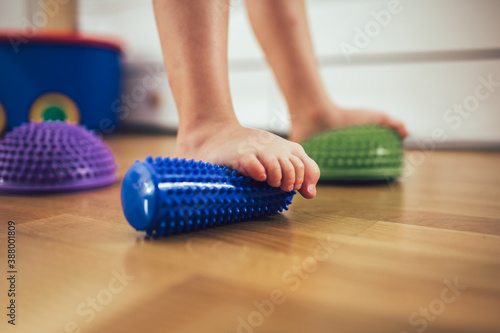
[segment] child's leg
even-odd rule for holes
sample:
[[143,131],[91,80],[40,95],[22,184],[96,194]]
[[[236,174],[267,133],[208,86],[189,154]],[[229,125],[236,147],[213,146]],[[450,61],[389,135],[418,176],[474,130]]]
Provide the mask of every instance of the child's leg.
[[394,128],[403,136],[407,135],[405,127],[402,123],[382,113],[362,110],[345,110],[334,105],[324,88],[319,74],[309,31],[304,0],[251,0],[246,2],[249,17],[256,35],[264,51],[287,101],[291,115],[292,128],[290,134],[290,140],[298,142],[321,131],[350,125],[366,123],[376,123]]
[[156,19],[163,51],[166,69],[179,114],[179,128],[175,153],[177,157],[192,158],[231,167],[255,179],[268,182],[271,186],[280,187],[284,190],[299,189],[301,194],[309,199],[316,195],[315,186],[319,177],[319,169],[314,161],[307,156],[301,146],[269,133],[242,127],[238,122],[233,111],[229,88],[227,58],[228,0],[155,0],[154,4]]

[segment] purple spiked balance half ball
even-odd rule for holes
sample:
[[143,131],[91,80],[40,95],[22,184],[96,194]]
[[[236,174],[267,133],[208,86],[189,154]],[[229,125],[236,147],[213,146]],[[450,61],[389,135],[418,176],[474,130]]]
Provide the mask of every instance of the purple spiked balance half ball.
[[77,191],[100,187],[112,184],[117,178],[114,158],[109,149],[99,137],[82,126],[56,121],[38,123],[26,123],[16,128],[5,136],[0,142],[0,193],[47,193]]

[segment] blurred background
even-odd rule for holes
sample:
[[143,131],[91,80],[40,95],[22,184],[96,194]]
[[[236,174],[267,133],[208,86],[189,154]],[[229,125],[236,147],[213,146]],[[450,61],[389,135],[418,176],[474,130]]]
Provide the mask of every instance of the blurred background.
[[[366,108],[384,111],[401,119],[406,123],[411,135],[406,142],[407,147],[438,148],[500,148],[500,0],[400,0],[308,0],[309,16],[316,51],[325,83],[334,101],[344,107]],[[175,130],[178,121],[174,103],[163,68],[161,50],[150,0],[85,0],[79,2],[77,8],[77,24],[79,31],[97,36],[108,36],[120,40],[124,52],[122,70],[120,103],[125,103],[128,96],[127,114],[120,117],[121,126]],[[229,36],[230,80],[237,115],[243,125],[286,134],[289,124],[286,106],[249,25],[243,0],[232,0]],[[39,1],[1,0],[0,5],[0,30],[22,31],[33,24],[34,13],[40,10]],[[144,87],[145,77],[153,77],[157,85]],[[58,0],[61,6],[68,1]]]

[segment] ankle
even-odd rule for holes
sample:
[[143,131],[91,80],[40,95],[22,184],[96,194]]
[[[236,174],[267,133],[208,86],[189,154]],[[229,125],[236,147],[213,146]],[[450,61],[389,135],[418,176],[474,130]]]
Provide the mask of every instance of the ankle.
[[207,143],[215,141],[213,140],[218,134],[231,128],[239,129],[237,128],[241,126],[236,119],[236,117],[204,117],[202,118],[196,118],[192,119],[188,122],[181,122],[178,129],[174,154],[179,157],[188,158],[195,158],[202,159],[199,154],[203,150],[207,155],[212,150],[209,145],[207,149]]
[[302,123],[315,123],[323,121],[326,117],[328,115],[338,109],[330,100],[325,101],[316,101],[309,103],[296,104],[289,107],[290,111],[291,122],[299,125]]
[[178,131],[183,134],[189,134],[193,132],[200,131],[209,130],[213,127],[217,127],[223,125],[230,125],[239,124],[235,114],[231,106],[221,107],[217,106],[213,107],[208,106],[201,106],[197,107],[194,107],[189,110],[179,110],[179,126]]
[[288,102],[288,106],[292,117],[296,117],[304,120],[313,118],[320,118],[326,113],[336,108],[335,104],[332,101],[326,94],[318,94],[317,96],[313,96],[298,98]]
[[238,121],[235,115],[213,115],[194,117],[187,120],[180,120],[178,129],[177,140],[186,144],[190,143],[202,142],[222,129],[235,126],[241,126]]

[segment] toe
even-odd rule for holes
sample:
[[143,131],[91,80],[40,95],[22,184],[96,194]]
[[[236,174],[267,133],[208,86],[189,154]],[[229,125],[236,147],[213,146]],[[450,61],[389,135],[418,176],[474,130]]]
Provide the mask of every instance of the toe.
[[404,138],[408,135],[407,131],[404,124],[401,122],[393,118],[388,116],[389,115],[382,114],[381,119],[381,125],[387,126],[394,129],[395,130]]
[[309,158],[305,152],[301,152],[297,157],[299,157],[305,167],[304,172],[304,181],[299,191],[304,197],[310,199],[316,197],[316,185],[319,179],[320,175],[320,170],[317,164],[310,158]]
[[241,159],[239,171],[244,175],[252,178],[258,181],[265,181],[267,177],[265,168],[255,155],[251,154],[247,154]]
[[388,122],[388,126],[389,126],[395,130],[399,133],[401,137],[405,138],[408,134],[405,125],[401,122],[397,120],[391,118]]
[[397,130],[402,137],[404,138],[408,136],[408,132],[405,125],[401,122],[400,121],[396,121],[396,126]]
[[267,181],[270,186],[275,187],[280,187],[281,184],[282,174],[280,163],[276,157],[267,157],[266,159],[261,161],[264,166],[266,170],[267,176]]
[[295,170],[295,178],[294,189],[298,191],[301,187],[303,183],[304,179],[304,170],[305,168],[303,163],[298,157],[294,155],[290,157],[290,161],[293,165]]
[[295,169],[293,165],[289,159],[287,158],[280,158],[279,160],[282,174],[281,189],[288,192],[293,190],[294,189],[295,179]]

